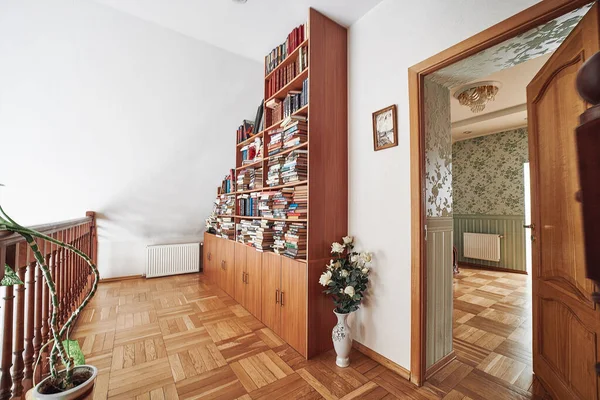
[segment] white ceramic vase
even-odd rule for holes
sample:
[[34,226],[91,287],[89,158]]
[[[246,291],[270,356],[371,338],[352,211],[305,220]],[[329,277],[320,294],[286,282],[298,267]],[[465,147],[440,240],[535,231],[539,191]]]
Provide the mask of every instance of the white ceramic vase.
[[[40,400],[75,400],[92,398],[93,394],[92,392],[94,388],[96,378],[98,374],[98,369],[91,365],[83,365],[74,367],[74,371],[87,369],[91,374],[90,378],[86,381],[78,386],[67,391],[55,394],[40,394],[39,389],[46,380],[50,379],[50,376],[40,382],[33,390],[33,398]],[[64,370],[59,372],[59,376],[64,374]]]
[[348,367],[350,362],[349,357],[352,346],[352,338],[350,328],[347,323],[347,317],[351,314],[347,313],[339,313],[334,310],[334,314],[338,317],[338,321],[332,332],[332,338],[335,350],[337,355],[336,360],[336,365],[343,368]]

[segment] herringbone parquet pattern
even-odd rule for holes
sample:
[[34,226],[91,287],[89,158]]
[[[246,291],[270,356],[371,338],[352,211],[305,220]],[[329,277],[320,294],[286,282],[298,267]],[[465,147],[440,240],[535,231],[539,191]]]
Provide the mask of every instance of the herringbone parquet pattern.
[[[295,399],[467,399],[466,394],[475,399],[512,398],[534,398],[525,386],[527,368],[508,368],[509,364],[503,357],[530,366],[531,362],[523,349],[502,343],[524,325],[522,321],[500,314],[519,304],[503,304],[488,297],[462,299],[470,313],[458,307],[455,316],[459,337],[455,343],[462,347],[457,349],[458,359],[438,373],[423,388],[418,388],[359,352],[352,353],[350,368],[341,369],[335,366],[335,357],[332,351],[308,362],[281,339],[216,286],[206,283],[201,274],[147,280],[143,279],[101,284],[94,300],[82,315],[72,336],[78,339],[86,355],[86,361],[100,368],[94,396],[97,399]],[[479,332],[487,326],[475,319],[492,317],[499,324],[516,327],[512,331],[500,330],[503,341]],[[460,296],[476,296],[476,290],[466,279],[468,272],[456,281]],[[477,272],[472,274],[471,279],[482,279]],[[515,392],[511,381],[521,384]],[[500,303],[496,308],[485,308]]]

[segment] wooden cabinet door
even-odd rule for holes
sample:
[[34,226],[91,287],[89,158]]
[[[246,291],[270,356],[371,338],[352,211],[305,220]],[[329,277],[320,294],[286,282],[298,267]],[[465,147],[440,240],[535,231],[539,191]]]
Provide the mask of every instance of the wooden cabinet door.
[[533,371],[555,399],[598,399],[600,382],[595,371],[596,362],[600,361],[600,312],[592,297],[595,287],[594,283],[586,278],[582,213],[581,204],[576,201],[575,193],[580,189],[575,133],[580,114],[586,110],[588,104],[578,96],[575,87],[576,74],[583,63],[600,49],[598,3],[593,6],[542,68],[527,88],[531,182],[532,186],[533,258]]
[[282,256],[272,253],[264,253],[262,258],[261,279],[262,281],[261,294],[261,321],[278,335],[281,335],[280,320],[281,308],[279,302],[280,293]]
[[282,257],[281,276],[281,294],[280,298],[281,310],[281,337],[289,344],[301,354],[306,357],[307,353],[307,266],[308,264]]
[[204,260],[203,268],[203,272],[210,283],[216,283],[215,278],[216,278],[215,273],[216,242],[217,239],[211,234],[205,233],[204,240],[203,258]]
[[222,284],[221,288],[228,294],[233,297],[235,296],[235,242],[228,240],[223,239],[223,245],[221,253],[221,258],[223,262],[222,279]]
[[241,243],[235,243],[235,274],[234,278],[235,284],[235,294],[234,296],[235,300],[243,306],[246,307],[246,301],[245,297],[246,287],[245,280],[247,251],[253,249],[248,249],[248,247]]
[[261,319],[261,278],[261,272],[263,253],[259,252],[254,249],[248,248],[246,255],[246,267],[245,302],[244,307],[256,317],[256,318]]

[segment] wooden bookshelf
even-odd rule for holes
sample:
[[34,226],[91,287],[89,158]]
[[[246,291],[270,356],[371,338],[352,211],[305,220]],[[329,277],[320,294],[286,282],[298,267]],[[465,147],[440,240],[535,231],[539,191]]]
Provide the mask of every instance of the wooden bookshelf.
[[[268,157],[269,130],[278,128],[282,121],[272,122],[266,110],[263,118],[270,126],[252,137],[236,145],[236,174],[247,168],[262,169],[263,188],[228,193],[236,197],[234,216],[236,224],[243,220],[265,220],[274,222],[307,223],[307,259],[292,259],[267,251],[261,252],[246,244],[225,244],[233,241],[206,234],[204,255],[207,275],[301,354],[309,358],[332,348],[331,332],[336,320],[331,299],[322,294],[323,287],[317,281],[331,258],[330,245],[347,234],[348,205],[347,108],[347,30],[311,7],[309,11],[307,38],[274,69],[264,77],[265,101],[285,98],[290,91],[301,89],[304,81],[308,78],[308,103],[291,115],[308,116],[307,142],[282,151],[274,156]],[[275,191],[302,185],[308,186],[308,213],[306,219],[280,219],[241,215],[237,198],[241,194]],[[308,150],[308,180],[270,187],[266,185],[269,160],[277,156],[285,156],[295,150]],[[296,61],[302,47],[307,47],[308,66],[272,96],[267,97],[268,80],[280,70]],[[262,160],[243,166],[240,149],[254,141],[257,136],[263,140]],[[279,292],[287,293],[284,305],[273,302]],[[235,283],[225,282],[231,276]],[[235,273],[225,271],[234,267]],[[232,251],[236,257],[227,256]]]

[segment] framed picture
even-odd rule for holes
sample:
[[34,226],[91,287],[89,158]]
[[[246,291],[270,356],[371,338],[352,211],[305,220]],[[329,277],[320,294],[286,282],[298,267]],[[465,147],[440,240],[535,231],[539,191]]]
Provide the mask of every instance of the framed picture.
[[393,105],[372,113],[373,123],[373,130],[374,150],[376,151],[396,146],[398,145],[396,118],[396,105]]

